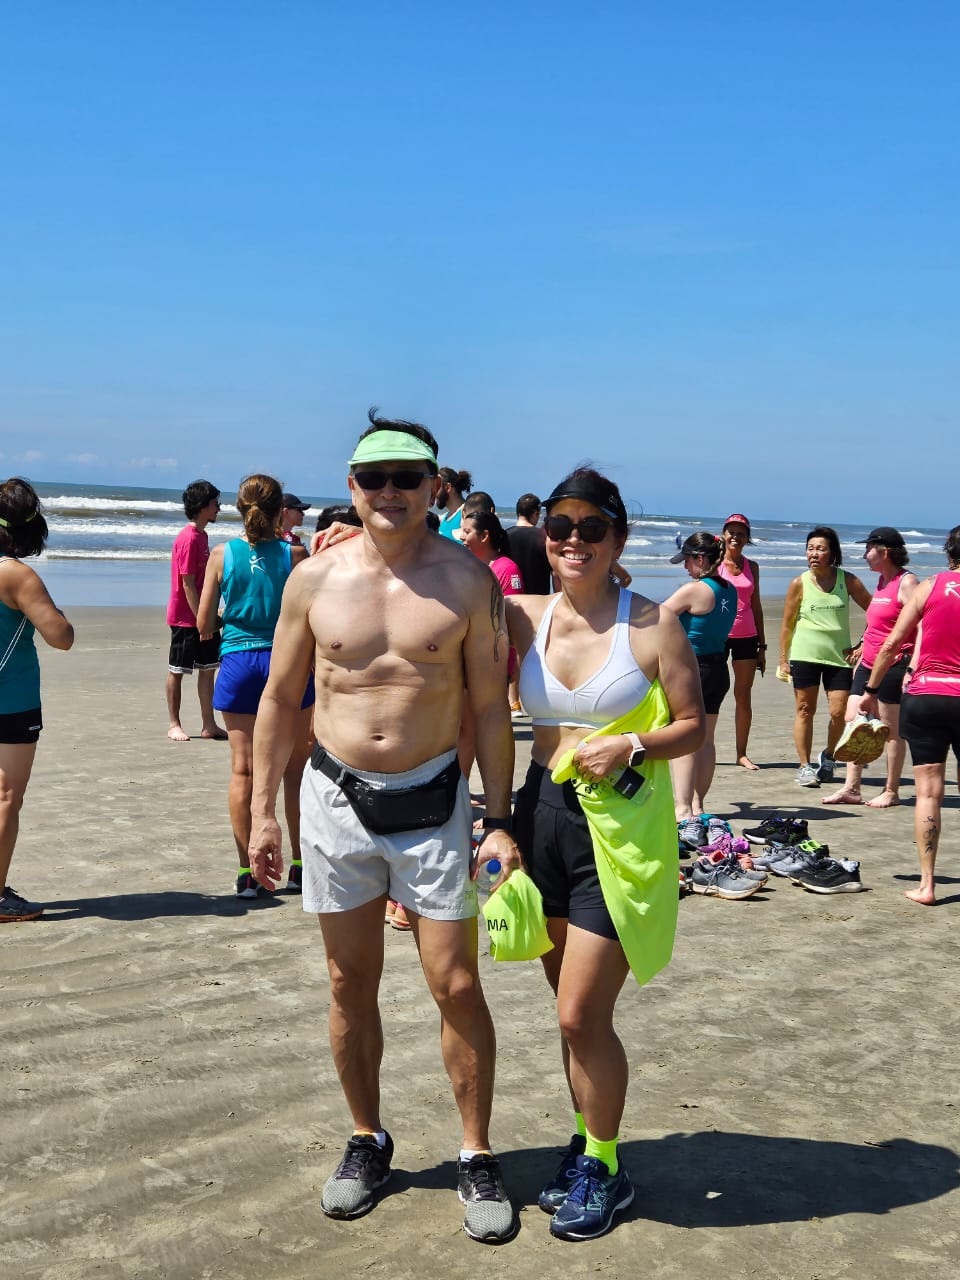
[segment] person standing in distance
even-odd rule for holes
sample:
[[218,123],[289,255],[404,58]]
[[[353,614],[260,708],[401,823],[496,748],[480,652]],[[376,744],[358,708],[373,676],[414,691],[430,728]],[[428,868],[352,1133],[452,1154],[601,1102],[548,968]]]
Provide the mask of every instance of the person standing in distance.
[[[497,1243],[512,1238],[519,1226],[489,1142],[496,1037],[479,979],[476,880],[479,864],[498,858],[504,878],[521,865],[509,828],[514,746],[506,696],[508,648],[501,588],[484,564],[426,528],[426,512],[439,493],[436,439],[422,425],[379,418],[372,409],[370,428],[362,434],[350,460],[349,486],[363,532],[312,557],[294,571],[285,589],[270,671],[255,731],[250,865],[259,883],[271,884],[282,876],[281,833],[274,812],[278,785],[291,748],[303,683],[315,663],[317,746],[302,780],[301,836],[303,907],[319,915],[331,984],[330,1028],[331,1050],[354,1126],[343,1158],[322,1191],[321,1208],[331,1218],[354,1218],[369,1211],[390,1175],[393,1141],[382,1125],[379,1074],[384,1042],[377,996],[384,962],[382,922],[388,897],[405,907],[429,989],[441,1014],[441,1050],[464,1130],[458,1168],[458,1193],[465,1206],[464,1229],[474,1239]],[[486,797],[485,838],[472,866],[469,788],[457,762],[456,747],[465,698],[473,709],[478,763]]]
[[472,477],[466,470],[456,471],[448,467],[444,467],[439,470],[440,485],[432,504],[441,512],[439,533],[448,538],[458,541],[463,515],[463,503],[472,486]]
[[196,622],[209,553],[209,542],[205,527],[217,521],[220,510],[220,490],[207,480],[196,480],[183,491],[182,500],[188,523],[174,541],[171,560],[171,588],[166,614],[171,633],[166,692],[169,719],[168,738],[176,742],[187,742],[190,738],[181,725],[182,678],[197,671],[197,687],[202,719],[201,738],[225,740],[227,735],[214,719],[213,694],[216,671],[219,665],[219,630],[209,640],[201,641]]

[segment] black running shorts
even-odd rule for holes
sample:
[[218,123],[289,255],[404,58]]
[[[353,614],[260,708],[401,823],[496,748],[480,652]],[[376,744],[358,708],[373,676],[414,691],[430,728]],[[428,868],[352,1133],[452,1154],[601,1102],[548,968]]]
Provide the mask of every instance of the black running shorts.
[[[902,686],[909,659],[904,657],[889,668],[879,685],[877,695],[878,701],[890,704],[900,704]],[[854,671],[852,686],[850,690],[851,695],[863,695],[866,685],[870,683],[872,668],[865,667],[861,662]]]
[[837,666],[829,664],[792,660],[789,665],[794,689],[816,688],[821,684],[827,693],[839,690],[849,692],[851,688],[853,673],[849,665]]
[[30,710],[8,713],[0,715],[0,743],[13,745],[37,743],[43,726],[40,706]]
[[725,653],[697,656],[705,710],[708,715],[715,715],[719,713],[723,701],[730,688],[731,681]]
[[531,761],[525,781],[517,794],[514,812],[514,834],[528,872],[542,895],[546,917],[565,918],[574,926],[607,939],[618,940],[618,935],[604,901],[588,824],[570,783],[559,785],[553,782],[548,769]]
[[904,694],[901,703],[900,733],[910,747],[913,765],[944,765],[950,749],[960,763],[960,696],[925,694]]

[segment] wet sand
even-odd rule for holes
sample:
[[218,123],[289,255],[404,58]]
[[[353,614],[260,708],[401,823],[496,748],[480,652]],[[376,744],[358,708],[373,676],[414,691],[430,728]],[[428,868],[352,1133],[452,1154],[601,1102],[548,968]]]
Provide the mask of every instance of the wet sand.
[[[960,868],[956,858],[956,789],[948,789],[937,909],[920,909],[902,896],[917,881],[909,762],[900,809],[828,808],[793,783],[792,692],[769,675],[757,684],[751,750],[762,771],[749,775],[733,764],[732,696],[721,714],[712,809],[741,827],[774,810],[801,813],[836,855],[860,858],[867,893],[820,898],[782,881],[746,902],[684,899],[673,965],[646,988],[626,987],[617,1010],[632,1076],[622,1131],[623,1153],[638,1189],[634,1204],[608,1237],[577,1245],[552,1240],[535,1198],[571,1131],[552,1008],[538,965],[494,965],[481,936],[482,970],[500,1041],[493,1137],[523,1222],[515,1242],[492,1250],[465,1237],[454,1187],[458,1121],[438,1053],[437,1015],[425,990],[411,938],[388,929],[382,1003],[386,1036],[383,1115],[398,1148],[390,1192],[369,1216],[350,1223],[327,1221],[319,1210],[319,1189],[339,1158],[349,1125],[325,1039],[327,978],[317,925],[290,896],[249,903],[233,897],[234,857],[226,809],[227,745],[165,740],[166,631],[161,609],[75,609],[76,650],[42,655],[45,723],[10,879],[21,892],[48,904],[42,921],[3,927],[2,1273],[33,1280],[228,1277],[232,1280],[493,1275],[542,1280],[596,1270],[615,1277],[955,1278],[960,1272],[960,1106],[952,1089],[958,1026],[956,979]],[[185,687],[184,725],[200,731],[195,692]],[[518,723],[518,777],[529,754],[529,725]],[[875,765],[864,780],[868,798],[882,785]]]

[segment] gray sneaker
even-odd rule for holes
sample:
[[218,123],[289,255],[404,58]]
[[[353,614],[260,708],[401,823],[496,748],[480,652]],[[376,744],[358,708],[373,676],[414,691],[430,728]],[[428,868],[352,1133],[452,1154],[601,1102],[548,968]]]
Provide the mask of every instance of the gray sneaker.
[[681,843],[691,850],[696,850],[706,842],[707,832],[706,824],[700,816],[694,816],[683,820],[678,823],[678,836]]
[[817,768],[810,764],[800,766],[795,779],[797,785],[802,787],[813,788],[819,787],[820,781]]
[[823,860],[822,855],[811,851],[793,849],[785,859],[774,863],[768,868],[773,874],[785,878],[793,878],[797,873],[819,865]]
[[329,1217],[343,1219],[359,1217],[372,1209],[376,1201],[375,1192],[387,1182],[391,1175],[390,1163],[393,1155],[393,1141],[387,1133],[385,1145],[382,1149],[372,1134],[354,1134],[348,1141],[344,1155],[334,1174],[326,1181],[321,1198],[321,1210]]
[[719,866],[708,866],[698,861],[692,865],[690,876],[690,886],[695,894],[719,897],[730,900],[736,900],[748,897],[757,892],[761,886],[759,881],[747,878],[739,869],[735,869],[726,864]]
[[38,918],[44,913],[44,907],[39,904],[27,901],[10,886],[6,885],[0,898],[0,923],[30,921]]
[[484,1243],[503,1243],[513,1238],[519,1229],[519,1220],[504,1188],[498,1160],[491,1154],[479,1153],[467,1161],[458,1161],[458,1195],[465,1208],[463,1229],[470,1238]]

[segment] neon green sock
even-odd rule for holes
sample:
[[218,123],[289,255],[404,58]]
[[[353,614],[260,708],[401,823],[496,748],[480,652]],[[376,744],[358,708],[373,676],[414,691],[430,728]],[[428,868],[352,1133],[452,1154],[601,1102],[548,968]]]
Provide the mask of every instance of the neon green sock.
[[302,863],[301,859],[291,859],[291,866],[298,867],[302,867]]
[[587,1132],[586,1137],[586,1146],[585,1155],[601,1160],[606,1166],[610,1175],[617,1174],[619,1166],[617,1156],[617,1138],[607,1141],[602,1141],[595,1138]]
[[575,1119],[576,1131],[579,1136],[586,1138],[587,1132],[582,1112],[577,1111],[575,1114]]

